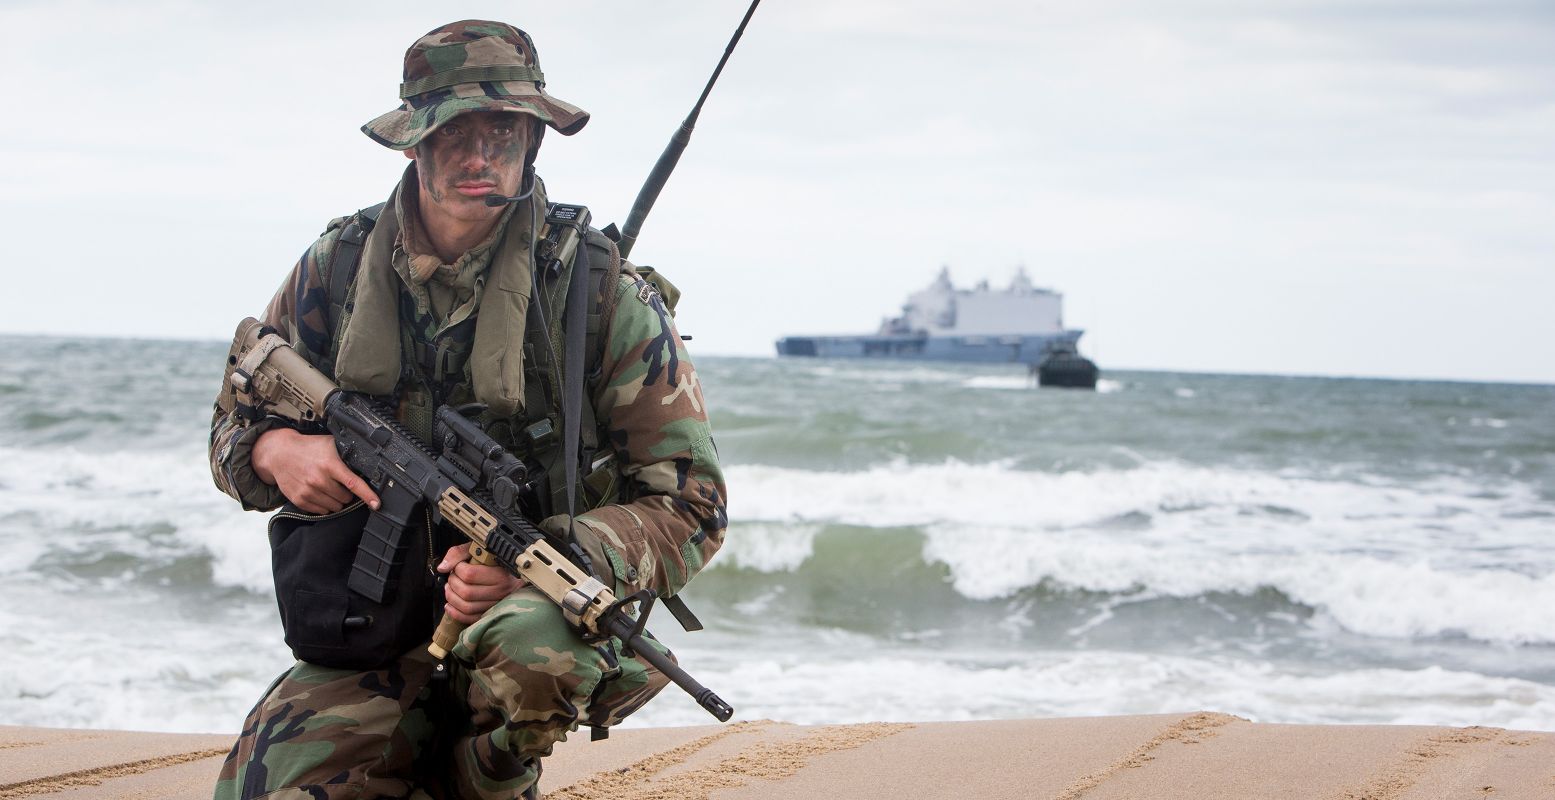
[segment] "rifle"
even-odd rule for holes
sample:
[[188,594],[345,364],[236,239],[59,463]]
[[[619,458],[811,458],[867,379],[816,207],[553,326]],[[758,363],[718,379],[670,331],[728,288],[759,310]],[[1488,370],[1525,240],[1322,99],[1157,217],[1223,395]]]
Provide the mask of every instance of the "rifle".
[[[728,721],[734,709],[641,638],[656,595],[647,590],[621,599],[588,571],[586,557],[575,542],[555,543],[517,510],[527,471],[521,463],[471,421],[447,405],[438,409],[436,433],[444,448],[438,454],[396,421],[392,412],[365,395],[343,390],[296,353],[281,336],[251,317],[240,322],[229,356],[223,403],[252,419],[271,414],[305,427],[323,426],[332,434],[343,461],[369,483],[382,501],[365,526],[347,584],[349,588],[379,603],[395,589],[393,581],[408,549],[403,541],[412,511],[424,502],[437,520],[451,525],[471,540],[472,561],[498,564],[533,585],[561,608],[564,618],[586,642],[617,636],[628,653],[648,662],[684,690],[719,721]],[[445,613],[428,649],[439,661],[440,671],[463,626]],[[635,619],[627,612],[635,603],[638,613]]]

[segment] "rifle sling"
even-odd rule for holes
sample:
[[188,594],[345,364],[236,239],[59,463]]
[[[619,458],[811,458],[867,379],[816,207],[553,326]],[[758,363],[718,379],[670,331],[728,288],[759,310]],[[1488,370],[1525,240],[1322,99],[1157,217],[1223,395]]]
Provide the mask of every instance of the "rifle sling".
[[[574,263],[569,275],[564,327],[563,402],[564,462],[568,514],[568,542],[577,548],[576,527],[576,495],[583,397],[584,347],[587,334],[588,295],[590,287],[586,226],[580,233]],[[608,727],[591,722],[591,742],[608,738]]]

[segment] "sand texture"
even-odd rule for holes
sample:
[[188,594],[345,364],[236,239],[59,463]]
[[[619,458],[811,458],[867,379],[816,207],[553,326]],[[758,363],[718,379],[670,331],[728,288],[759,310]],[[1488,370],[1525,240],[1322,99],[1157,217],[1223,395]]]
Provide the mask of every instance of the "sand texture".
[[[1231,715],[1204,712],[1174,715],[1068,719],[804,726],[762,721],[717,726],[619,731],[601,743],[576,735],[547,761],[542,787],[549,800],[776,800],[780,798],[963,798],[1060,800],[1288,798],[1292,800],[1555,800],[1555,733],[1479,728],[1254,724]],[[231,740],[222,736],[0,727],[0,798],[133,798],[150,800],[206,798]]]

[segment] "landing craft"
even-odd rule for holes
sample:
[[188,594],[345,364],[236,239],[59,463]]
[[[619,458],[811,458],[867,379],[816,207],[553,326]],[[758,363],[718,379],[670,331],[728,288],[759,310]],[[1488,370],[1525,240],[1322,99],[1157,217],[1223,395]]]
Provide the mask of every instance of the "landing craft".
[[832,358],[871,358],[989,363],[1025,363],[1043,385],[1095,389],[1099,371],[1094,363],[1078,354],[1077,343],[1084,330],[1063,328],[1061,293],[1033,286],[1023,267],[1018,269],[1009,288],[993,291],[985,280],[972,290],[954,288],[946,267],[929,287],[910,295],[901,316],[886,318],[875,335],[789,336],[776,341],[778,355]]

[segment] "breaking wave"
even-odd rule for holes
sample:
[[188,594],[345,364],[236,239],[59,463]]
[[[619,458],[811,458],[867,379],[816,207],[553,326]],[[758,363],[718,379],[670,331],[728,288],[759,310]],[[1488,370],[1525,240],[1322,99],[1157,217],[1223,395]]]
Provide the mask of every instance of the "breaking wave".
[[[1555,512],[1531,487],[1509,483],[1492,491],[1468,482],[1439,479],[1423,485],[1405,486],[1162,464],[1127,470],[1057,473],[1015,471],[1003,466],[948,462],[937,465],[888,464],[852,474],[740,466],[731,470],[737,521],[721,559],[723,566],[770,572],[825,568],[807,564],[821,535],[846,541],[850,528],[895,529],[905,545],[917,547],[923,566],[943,565],[956,592],[970,600],[997,600],[1045,585],[1143,599],[1273,591],[1325,614],[1350,631],[1383,637],[1463,637],[1510,644],[1555,643],[1555,564],[1535,551]],[[861,547],[880,548],[879,537],[856,537]]]

